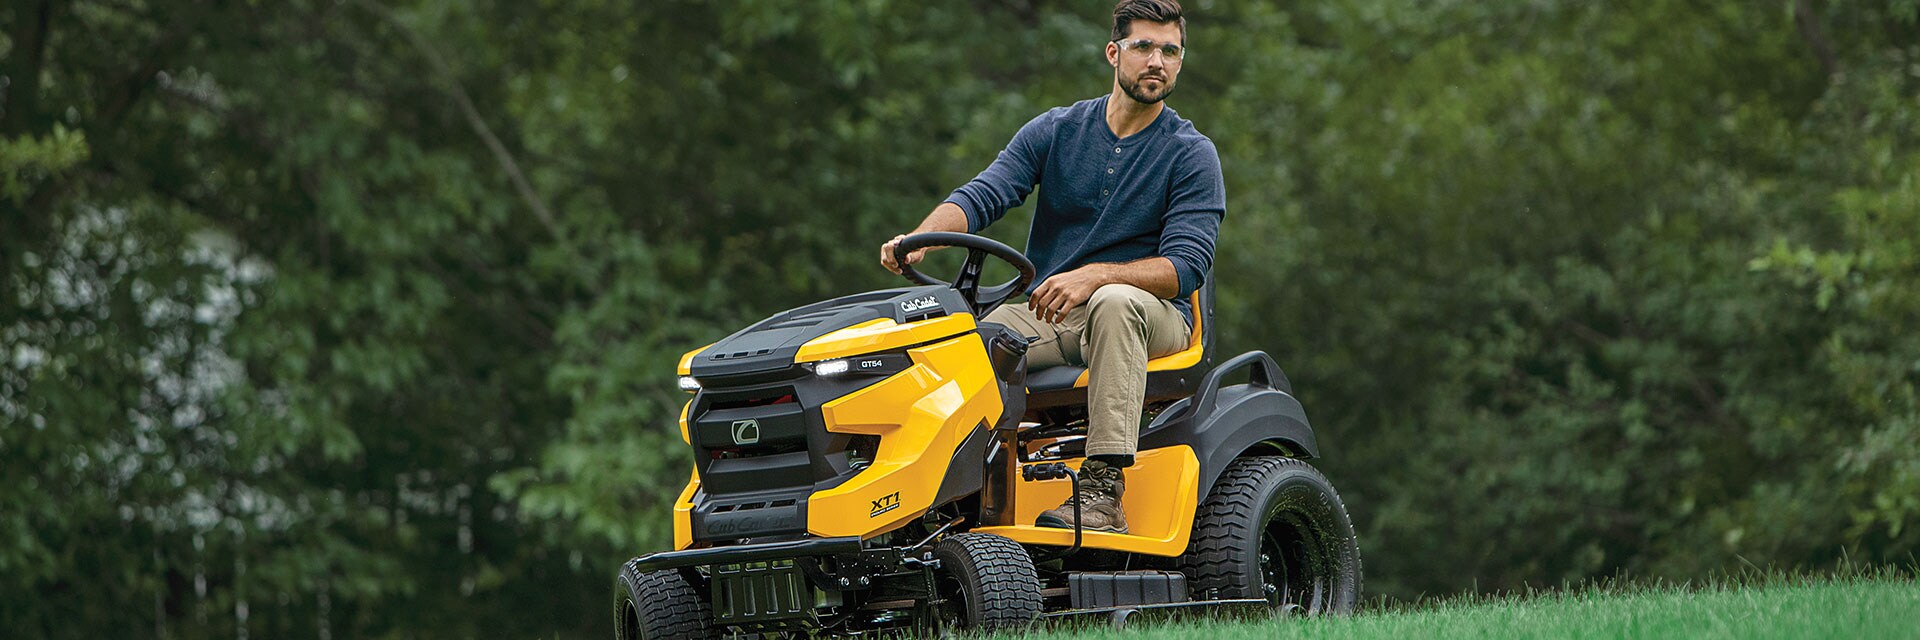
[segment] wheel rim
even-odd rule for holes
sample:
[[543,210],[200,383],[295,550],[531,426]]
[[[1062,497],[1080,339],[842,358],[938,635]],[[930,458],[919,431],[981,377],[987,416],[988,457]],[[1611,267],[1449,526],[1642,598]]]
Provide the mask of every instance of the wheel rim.
[[618,628],[615,636],[621,640],[639,640],[638,612],[631,598],[622,598],[618,610]]
[[1308,614],[1319,613],[1324,609],[1327,579],[1323,561],[1315,561],[1324,553],[1315,553],[1323,547],[1321,538],[1300,514],[1284,512],[1273,515],[1262,530],[1259,559],[1262,594],[1272,607],[1290,608],[1289,604]]
[[944,630],[969,628],[967,593],[957,578],[943,572],[938,578],[936,582],[941,600],[937,608],[937,613]]

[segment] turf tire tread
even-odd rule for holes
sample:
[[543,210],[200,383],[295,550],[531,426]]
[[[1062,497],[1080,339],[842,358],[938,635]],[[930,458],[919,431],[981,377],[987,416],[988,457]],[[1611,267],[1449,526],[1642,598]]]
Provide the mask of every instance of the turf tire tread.
[[[712,618],[710,605],[680,572],[672,570],[642,572],[637,570],[637,558],[623,565],[616,590],[616,633],[620,640],[638,640],[642,638],[684,638],[692,640],[705,640],[719,637],[711,625]],[[629,638],[622,619],[621,606],[630,599],[643,632],[641,636]]]
[[[1331,489],[1323,474],[1303,460],[1274,456],[1239,458],[1227,467],[1198,509],[1187,552],[1179,558],[1180,567],[1192,582],[1191,589],[1196,598],[1265,598],[1255,572],[1246,570],[1257,558],[1261,523],[1254,522],[1262,503],[1262,493],[1272,479],[1289,470],[1303,471]],[[1349,521],[1341,535],[1355,543],[1352,577],[1355,600],[1360,592],[1362,575],[1354,532]],[[1345,506],[1336,494],[1329,491],[1323,500],[1331,500],[1332,511],[1345,514]]]

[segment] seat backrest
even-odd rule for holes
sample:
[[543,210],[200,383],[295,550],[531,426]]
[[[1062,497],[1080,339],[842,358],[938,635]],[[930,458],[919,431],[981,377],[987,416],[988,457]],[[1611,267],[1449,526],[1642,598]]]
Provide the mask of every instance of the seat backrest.
[[1184,398],[1191,395],[1197,390],[1200,381],[1211,368],[1216,344],[1214,280],[1209,273],[1203,283],[1194,293],[1192,299],[1194,318],[1192,343],[1189,349],[1149,360],[1146,397],[1149,402]]

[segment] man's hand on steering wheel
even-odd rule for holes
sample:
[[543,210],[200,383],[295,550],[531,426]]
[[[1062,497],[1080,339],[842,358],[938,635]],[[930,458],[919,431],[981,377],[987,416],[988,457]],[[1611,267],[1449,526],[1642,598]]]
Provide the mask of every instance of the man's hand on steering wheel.
[[[903,273],[896,260],[894,250],[900,241],[907,237],[905,234],[896,236],[882,245],[881,250],[881,265],[898,276]],[[927,252],[938,247],[927,247],[910,252],[906,257],[906,265],[912,265],[917,264],[923,260]]]
[[[1030,260],[1016,250],[990,238],[959,232],[925,232],[896,238],[883,245],[883,265],[915,283],[922,285],[947,285],[958,291],[976,317],[983,318],[1008,299],[1022,292],[1037,274]],[[967,256],[955,277],[950,281],[935,279],[914,269],[914,263],[919,262],[925,251],[941,247],[958,247],[967,250]],[[992,287],[981,287],[980,278],[987,257],[999,259],[1014,267],[1018,274],[1011,280]]]

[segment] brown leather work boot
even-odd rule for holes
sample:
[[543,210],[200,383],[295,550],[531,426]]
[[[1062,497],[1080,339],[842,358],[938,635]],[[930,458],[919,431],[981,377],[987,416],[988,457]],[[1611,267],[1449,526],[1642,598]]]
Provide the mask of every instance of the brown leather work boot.
[[[1079,468],[1080,507],[1081,523],[1085,530],[1126,534],[1128,530],[1121,502],[1125,489],[1123,469],[1090,459]],[[1037,527],[1074,529],[1074,498],[1070,496],[1061,506],[1041,513],[1036,520]]]

